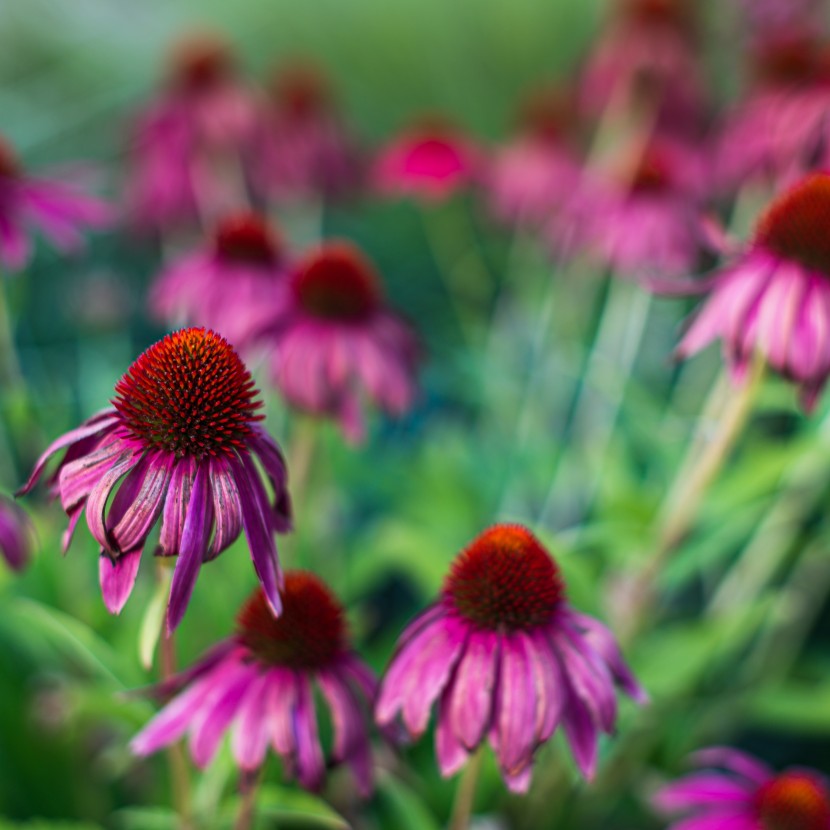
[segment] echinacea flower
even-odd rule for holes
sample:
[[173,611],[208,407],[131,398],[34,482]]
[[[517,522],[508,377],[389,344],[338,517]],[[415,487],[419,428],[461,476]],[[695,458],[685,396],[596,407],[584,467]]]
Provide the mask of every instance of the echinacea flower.
[[739,0],[739,4],[744,14],[746,20],[755,34],[770,34],[785,28],[808,26],[818,23],[817,13],[822,8],[823,0]]
[[[116,385],[113,407],[100,412],[57,440],[42,455],[21,492],[27,493],[42,475],[48,460],[62,449],[68,450],[48,481],[53,495],[59,497],[70,522],[63,541],[64,552],[69,546],[76,525],[84,509],[89,530],[101,547],[99,574],[104,602],[111,613],[119,613],[132,591],[143,548],[154,525],[161,519],[157,556],[177,556],[167,614],[168,629],[176,628],[183,616],[202,563],[217,557],[245,530],[255,568],[272,611],[278,615],[281,607],[278,589],[282,580],[273,534],[290,528],[290,507],[286,486],[286,470],[280,448],[258,423],[261,404],[249,372],[225,339],[204,328],[188,328],[171,334],[144,351]],[[274,492],[271,502],[253,458],[257,457]]]
[[11,145],[0,135],[0,266],[15,271],[25,267],[31,256],[31,230],[36,229],[61,251],[71,251],[82,247],[84,240],[81,230],[105,228],[111,221],[112,211],[103,201],[88,195],[67,174],[62,178],[41,178],[30,175],[21,165]]
[[22,570],[30,560],[32,549],[32,529],[30,521],[22,509],[9,498],[0,496],[0,553],[10,568],[16,571]]
[[418,344],[410,327],[385,304],[380,280],[372,264],[357,247],[347,241],[329,241],[308,252],[294,268],[271,320],[263,330],[262,340],[270,349],[270,368],[274,382],[289,403],[312,414],[338,418],[346,438],[356,441],[362,437],[364,428],[362,399],[366,398],[388,414],[401,415],[411,407],[415,393],[415,377],[419,356]]
[[700,751],[693,756],[695,764],[701,770],[664,787],[654,797],[653,804],[660,812],[668,815],[679,814],[683,817],[671,825],[669,830],[830,830],[830,792],[827,781],[818,773],[809,769],[792,768],[777,774],[761,761],[740,751],[726,747],[714,747]]
[[380,192],[390,196],[408,197],[429,202],[439,202],[468,187],[480,178],[483,161],[479,150],[463,133],[440,118],[426,119],[402,132],[381,149],[375,162],[374,175],[375,185]]
[[190,752],[196,765],[203,768],[213,758],[225,733],[230,732],[233,758],[242,770],[256,770],[263,762],[269,744],[282,761],[285,777],[296,778],[302,787],[316,791],[323,785],[327,766],[318,732],[315,686],[327,706],[334,731],[330,763],[348,765],[363,796],[370,794],[373,783],[368,727],[377,681],[350,646],[342,606],[323,582],[309,572],[288,571],[282,592],[283,614],[275,619],[261,590],[254,593],[239,612],[236,633],[209,651],[196,665],[160,688],[179,692],[133,740],[130,747],[137,755],[148,755],[188,734]]
[[273,304],[280,282],[286,278],[287,264],[282,240],[261,215],[247,210],[229,215],[220,222],[208,242],[201,248],[168,267],[158,278],[151,291],[150,306],[156,316],[170,324],[186,323],[205,326],[221,334],[237,348],[242,348],[252,333],[260,328]]
[[431,707],[437,702],[436,753],[440,770],[445,777],[458,771],[480,744],[487,739],[495,752],[504,781],[513,792],[525,792],[530,785],[534,752],[562,726],[579,769],[587,779],[593,776],[596,764],[598,732],[612,733],[618,716],[614,684],[642,703],[646,697],[624,662],[612,632],[596,620],[573,609],[565,598],[565,588],[559,569],[545,548],[526,528],[516,525],[496,525],[485,531],[458,555],[444,584],[441,599],[412,622],[399,639],[398,647],[382,679],[375,717],[381,726],[391,723],[398,713],[410,735],[420,736],[428,725]]
[[361,166],[357,151],[340,118],[328,80],[317,66],[305,60],[296,60],[279,67],[270,84],[264,113],[250,162],[253,170],[252,185],[266,197],[280,202],[313,197],[328,197],[341,195],[359,180]]
[[803,406],[808,410],[813,407],[830,374],[830,182],[830,173],[820,172],[807,176],[773,201],[758,220],[752,240],[705,284],[712,289],[678,347],[679,357],[686,357],[700,350],[717,338],[721,338],[725,359],[737,382],[742,379],[754,354],[759,353],[769,365],[799,386]]

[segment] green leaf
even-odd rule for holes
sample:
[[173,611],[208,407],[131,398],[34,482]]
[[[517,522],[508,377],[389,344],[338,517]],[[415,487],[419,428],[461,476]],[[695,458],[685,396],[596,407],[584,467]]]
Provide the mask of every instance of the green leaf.
[[401,781],[389,775],[382,774],[377,783],[378,799],[387,817],[383,823],[384,827],[393,827],[399,830],[440,830],[440,825],[436,819],[425,806],[422,800],[407,786]]
[[119,810],[112,816],[117,830],[179,830],[180,824],[180,817],[172,810],[161,808],[132,807]]
[[[351,825],[322,799],[308,792],[271,785],[262,785],[257,794],[255,827],[259,830],[270,830],[275,827],[284,830],[351,830]],[[239,810],[240,800],[237,796],[225,803],[222,813],[221,825],[222,830],[231,830]]]
[[813,735],[830,735],[830,681],[797,682],[793,681],[771,688],[763,689],[753,696],[749,706],[750,717],[757,723],[767,727]]

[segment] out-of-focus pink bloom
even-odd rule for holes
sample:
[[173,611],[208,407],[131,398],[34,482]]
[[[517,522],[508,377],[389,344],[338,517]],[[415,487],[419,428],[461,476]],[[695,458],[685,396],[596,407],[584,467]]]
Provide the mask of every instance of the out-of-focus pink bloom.
[[700,350],[717,338],[722,338],[725,359],[738,382],[742,379],[754,354],[761,354],[768,364],[799,386],[804,407],[812,409],[830,374],[830,188],[830,172],[810,175],[775,199],[758,221],[752,240],[707,283],[712,290],[678,347],[679,356],[685,357]]
[[190,324],[206,326],[219,333],[238,348],[243,348],[252,334],[260,329],[272,311],[279,285],[286,278],[287,266],[282,240],[261,215],[248,211],[229,215],[219,223],[207,244],[173,264],[160,275],[151,292],[150,306],[154,314],[171,325]]
[[358,153],[341,120],[327,79],[315,65],[304,61],[295,61],[280,68],[275,74],[271,84],[265,113],[251,159],[253,186],[267,198],[282,201],[313,197],[341,195],[356,185],[360,177],[361,162]]
[[128,208],[139,227],[154,229],[168,228],[177,224],[208,220],[240,206],[244,184],[242,160],[250,147],[258,127],[260,106],[252,92],[237,77],[231,52],[223,40],[201,33],[182,40],[173,51],[170,77],[166,86],[138,117],[133,131],[131,176],[127,189]]
[[483,167],[483,159],[477,147],[457,129],[439,118],[427,119],[402,132],[381,149],[374,166],[374,182],[380,192],[393,196],[405,196],[427,201],[441,201],[468,187],[480,178]]
[[[167,614],[168,628],[175,628],[183,616],[201,566],[224,551],[244,529],[256,572],[275,615],[281,610],[278,589],[282,581],[273,534],[290,528],[290,505],[286,487],[286,470],[280,448],[258,423],[261,404],[249,372],[226,340],[208,330],[192,328],[172,333],[142,353],[116,385],[113,408],[102,411],[54,442],[42,455],[21,492],[27,493],[42,475],[49,458],[65,448],[67,452],[48,481],[52,494],[60,499],[70,521],[62,543],[66,551],[83,510],[90,530],[101,547],[99,571],[103,599],[109,611],[118,614],[132,592],[142,552],[153,527],[161,520],[158,555],[177,556]],[[274,493],[270,499],[253,458],[257,457]]]
[[9,498],[0,495],[0,552],[8,565],[15,571],[21,571],[30,560],[32,551],[32,526],[25,512]]
[[686,0],[617,0],[615,16],[589,56],[580,85],[580,102],[585,112],[594,117],[601,117],[609,107],[622,107],[626,110],[643,108],[653,112],[661,129],[687,134],[697,134],[700,130],[705,110],[705,97],[698,64],[692,5]]
[[362,398],[367,397],[375,406],[392,415],[402,415],[412,406],[416,388],[415,376],[419,359],[419,349],[414,333],[406,323],[385,305],[380,280],[373,266],[357,247],[347,241],[329,241],[310,251],[295,267],[271,320],[263,331],[263,340],[270,348],[270,363],[273,380],[289,403],[311,413],[336,417],[349,441],[359,441],[364,433]]
[[800,27],[818,23],[817,14],[822,6],[823,0],[738,0],[746,19],[754,33],[762,35],[772,34],[783,29],[791,29],[796,26]]
[[525,527],[496,524],[477,537],[454,561],[440,600],[412,622],[399,639],[398,647],[382,680],[375,716],[380,725],[390,724],[399,713],[408,732],[417,737],[426,730],[433,704],[437,702],[436,753],[440,770],[445,777],[458,771],[483,740],[489,740],[507,786],[515,792],[525,792],[530,785],[534,752],[562,726],[579,769],[586,778],[592,777],[596,768],[598,733],[614,731],[617,715],[616,684],[641,703],[647,698],[627,667],[612,633],[598,621],[571,608],[564,596],[565,588],[559,570],[547,551]]
[[16,271],[26,266],[31,256],[31,230],[36,229],[61,251],[77,250],[82,247],[84,240],[81,230],[103,228],[111,223],[114,214],[106,203],[85,193],[69,179],[63,180],[30,176],[21,166],[13,149],[4,138],[0,135],[0,266]]
[[682,276],[695,268],[708,241],[702,213],[707,190],[707,171],[705,163],[695,150],[683,144],[663,138],[655,139],[642,150],[634,162],[600,178],[596,173],[585,171],[582,186],[566,211],[580,245],[592,251],[612,270],[622,276],[641,279],[657,276],[672,278]]
[[671,825],[669,830],[828,830],[830,826],[830,795],[825,778],[813,770],[795,768],[776,774],[762,762],[740,751],[726,747],[714,747],[697,752],[693,757],[695,765],[702,769],[665,787],[653,798],[654,808],[668,815],[678,814],[684,817]]
[[161,692],[179,692],[133,740],[130,747],[138,755],[148,755],[188,734],[190,751],[196,765],[204,768],[214,756],[225,733],[230,733],[233,758],[242,770],[255,770],[263,763],[268,745],[280,756],[286,778],[296,778],[302,787],[318,791],[324,783],[326,767],[318,731],[314,689],[315,685],[327,707],[334,731],[331,763],[348,765],[363,796],[369,795],[373,785],[370,746],[368,737],[369,711],[376,692],[376,678],[350,647],[342,607],[326,586],[315,575],[300,571],[288,571],[282,593],[283,614],[276,620],[261,590],[254,593],[239,614],[236,634],[212,649],[191,669],[159,688]]
[[570,136],[573,131],[573,113],[558,90],[546,88],[535,92],[527,101],[521,111],[518,133],[510,142],[498,150],[490,162],[485,182],[496,215],[505,222],[539,225],[558,212],[578,188],[580,180],[580,165],[570,144]]

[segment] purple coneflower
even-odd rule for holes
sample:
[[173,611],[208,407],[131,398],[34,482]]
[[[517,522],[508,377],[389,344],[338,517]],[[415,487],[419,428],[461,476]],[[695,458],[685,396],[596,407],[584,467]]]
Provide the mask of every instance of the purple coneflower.
[[150,305],[155,315],[172,325],[186,323],[206,326],[220,333],[238,348],[242,348],[253,332],[259,329],[269,314],[280,283],[286,277],[287,265],[282,240],[261,215],[248,211],[242,211],[228,216],[219,223],[207,244],[168,268],[160,275],[151,292]]
[[9,498],[0,496],[0,552],[10,568],[16,571],[21,571],[27,564],[31,556],[32,548],[32,528],[31,523],[24,511]]
[[[274,614],[280,613],[279,586],[282,580],[273,533],[290,528],[290,505],[286,488],[286,471],[280,448],[258,423],[261,404],[249,372],[226,340],[206,329],[188,328],[169,335],[145,351],[116,385],[113,407],[91,417],[80,427],[59,438],[42,454],[21,493],[28,492],[41,476],[50,457],[64,448],[68,450],[49,480],[51,492],[58,497],[70,520],[63,544],[66,551],[84,508],[89,529],[101,548],[99,575],[105,605],[113,613],[119,613],[132,591],[143,549],[153,526],[161,519],[157,556],[177,556],[167,614],[168,628],[175,628],[183,616],[202,562],[215,558],[233,542],[244,528],[258,577]],[[257,456],[274,492],[271,503],[253,458]]]
[[264,330],[262,338],[271,349],[271,370],[274,382],[291,404],[316,415],[328,415],[338,418],[345,435],[351,440],[360,440],[364,431],[362,398],[366,398],[388,414],[401,415],[411,407],[415,393],[415,377],[419,356],[419,348],[414,334],[408,325],[385,305],[380,279],[371,263],[357,247],[347,241],[329,241],[312,250],[296,265],[272,320]]
[[410,735],[419,736],[427,729],[432,705],[438,700],[436,752],[442,775],[456,773],[486,738],[496,754],[504,781],[513,792],[525,792],[530,785],[534,752],[562,725],[581,773],[590,779],[596,768],[598,732],[612,733],[618,716],[614,683],[641,703],[647,698],[626,666],[612,633],[601,623],[572,609],[565,599],[565,587],[557,565],[537,539],[523,526],[498,524],[482,533],[455,559],[439,600],[405,630],[383,679],[376,709],[377,723],[387,725],[399,712]]
[[342,606],[328,588],[313,573],[288,571],[282,592],[283,614],[276,620],[260,589],[244,605],[238,617],[236,634],[209,651],[196,665],[160,688],[179,692],[132,741],[131,749],[144,756],[180,739],[187,731],[191,755],[199,768],[209,764],[224,734],[230,730],[233,757],[242,770],[254,770],[262,764],[269,743],[281,758],[286,778],[296,778],[303,787],[316,791],[324,783],[326,764],[318,732],[314,688],[318,689],[329,710],[334,729],[331,762],[347,764],[354,776],[362,796],[372,792],[372,767],[368,734],[369,712],[376,690],[375,677],[350,647]]
[[823,4],[823,0],[739,0],[738,4],[742,9],[747,21],[757,35],[771,34],[784,28],[791,28],[795,26],[803,26],[815,25],[819,23],[817,15]]
[[30,176],[21,166],[11,145],[0,135],[0,265],[11,270],[18,270],[26,266],[30,258],[31,248],[30,229],[37,229],[60,250],[67,251],[80,248],[84,240],[81,229],[104,227],[110,223],[113,211],[102,201],[86,194],[68,178],[62,180]]
[[700,350],[717,338],[722,338],[725,359],[737,381],[742,380],[754,353],[760,353],[769,365],[799,386],[803,405],[808,410],[813,407],[830,374],[830,234],[830,173],[819,172],[808,176],[776,198],[758,220],[752,241],[710,280],[711,292],[677,348],[679,355],[685,357]]
[[823,777],[814,771],[796,768],[787,770],[777,775],[762,762],[735,749],[724,747],[716,747],[700,751],[693,757],[698,767],[716,767],[722,771],[706,770],[692,774],[665,787],[654,798],[654,807],[667,814],[684,814],[684,818],[671,825],[670,830],[828,830],[830,826],[830,793]]

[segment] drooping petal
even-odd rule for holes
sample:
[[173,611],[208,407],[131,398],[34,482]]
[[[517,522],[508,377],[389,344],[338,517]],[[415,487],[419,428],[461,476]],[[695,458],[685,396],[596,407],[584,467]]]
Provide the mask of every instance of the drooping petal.
[[552,645],[544,630],[537,629],[528,633],[528,654],[535,679],[537,690],[537,709],[536,730],[538,743],[546,741],[554,734],[564,711],[567,697],[567,685]]
[[691,757],[694,764],[700,766],[717,766],[736,773],[758,784],[764,783],[774,775],[769,767],[750,755],[730,747],[715,746],[700,750]]
[[435,738],[435,749],[437,762],[442,776],[447,777],[453,775],[461,769],[469,758],[469,753],[454,731],[447,689],[445,690],[439,702]]
[[598,736],[596,726],[587,707],[583,703],[573,689],[569,689],[567,703],[563,717],[562,724],[577,765],[583,776],[588,780],[592,780],[596,769]]
[[93,451],[76,459],[63,464],[58,471],[57,487],[63,509],[68,513],[73,507],[84,502],[99,481],[123,456],[126,451],[122,442],[117,435],[109,437]]
[[281,533],[289,532],[292,528],[292,516],[291,503],[287,487],[288,473],[286,463],[279,446],[267,432],[258,425],[254,425],[250,445],[260,459],[274,491],[274,501],[272,505],[272,518],[274,530]]
[[107,524],[106,513],[107,504],[118,482],[132,470],[141,459],[141,449],[127,449],[122,452],[116,463],[105,472],[90,492],[86,502],[86,520],[91,533],[101,547],[111,553],[116,553],[108,536],[106,528]]
[[526,645],[527,636],[524,632],[518,631],[503,636],[501,640],[501,653],[498,690],[494,720],[498,733],[498,756],[501,769],[509,773],[522,770],[531,760],[536,741],[537,692],[533,670]]
[[296,768],[298,781],[306,788],[312,790],[319,790],[323,783],[325,770],[324,761],[318,733],[316,713],[310,682],[305,676],[299,675],[297,679],[297,699],[294,714],[294,730],[296,746]]
[[191,496],[191,492],[196,473],[195,460],[191,457],[187,456],[174,463],[164,505],[159,540],[159,555],[166,556],[173,556],[178,554],[180,548],[187,511]]
[[205,560],[210,560],[216,557],[230,545],[239,535],[242,525],[242,517],[239,496],[227,459],[222,457],[211,459],[211,482],[213,497],[213,507],[215,519],[215,532]]
[[117,555],[113,558],[109,555],[102,552],[99,558],[99,581],[105,606],[110,613],[119,614],[131,593],[135,582],[140,562],[142,550],[136,549]]
[[293,757],[296,752],[296,743],[294,729],[294,712],[297,702],[297,694],[296,673],[289,669],[273,668],[267,673],[266,704],[269,736],[275,751],[283,758]]
[[241,768],[247,770],[255,770],[263,763],[268,742],[268,732],[266,726],[266,698],[265,694],[268,684],[267,674],[261,674],[252,681],[245,692],[238,709],[232,732],[231,745],[233,756]]
[[670,784],[663,788],[653,797],[652,802],[657,809],[669,813],[680,813],[695,807],[713,807],[718,805],[742,803],[749,805],[756,788],[734,780],[722,774],[707,772],[688,776]]

